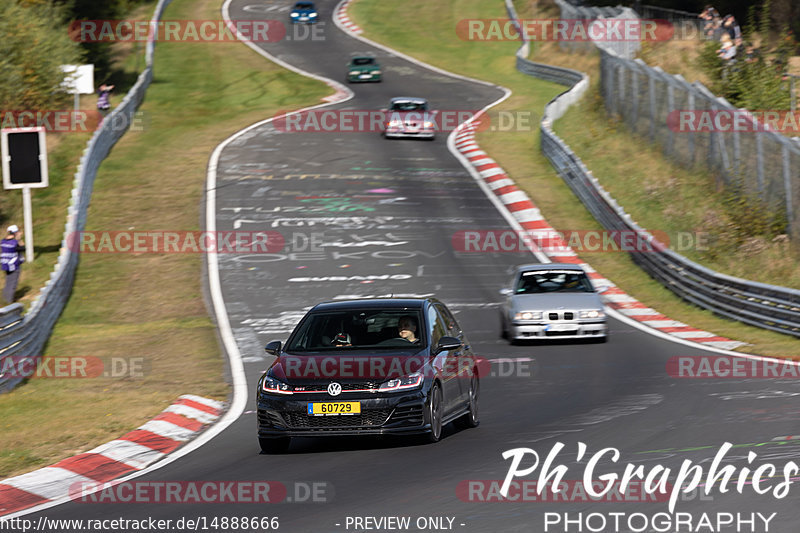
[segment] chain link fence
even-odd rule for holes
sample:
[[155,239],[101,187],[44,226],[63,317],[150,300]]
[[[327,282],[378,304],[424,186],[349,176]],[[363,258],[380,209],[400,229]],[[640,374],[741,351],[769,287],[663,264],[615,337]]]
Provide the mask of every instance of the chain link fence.
[[621,117],[632,131],[660,145],[667,156],[685,167],[704,166],[713,172],[724,185],[737,188],[752,197],[759,197],[768,210],[785,213],[789,232],[796,238],[800,233],[800,142],[768,129],[754,114],[736,108],[724,99],[716,97],[700,82],[689,83],[679,75],[670,75],[639,60],[633,60],[618,56],[611,50],[601,47],[601,91],[608,114]]
[[[776,111],[757,116],[744,110],[736,108],[726,100],[715,96],[700,82],[689,83],[679,75],[671,75],[634,58],[639,51],[638,42],[597,41],[593,43],[564,43],[566,49],[573,50],[589,45],[598,47],[601,57],[600,88],[608,114],[620,117],[632,131],[660,145],[667,156],[685,167],[703,166],[709,169],[723,185],[741,191],[751,198],[759,198],[767,211],[785,216],[787,231],[796,241],[800,234],[800,138],[791,138],[776,131],[784,124],[790,132],[798,117]],[[566,0],[557,0],[561,19],[590,18],[638,18],[638,14],[627,8],[602,8],[578,7]],[[646,6],[639,6],[645,17],[664,18],[674,23],[698,24],[697,14]],[[795,79],[790,77],[787,85],[794,89]],[[609,10],[617,10],[616,16],[610,17]]]

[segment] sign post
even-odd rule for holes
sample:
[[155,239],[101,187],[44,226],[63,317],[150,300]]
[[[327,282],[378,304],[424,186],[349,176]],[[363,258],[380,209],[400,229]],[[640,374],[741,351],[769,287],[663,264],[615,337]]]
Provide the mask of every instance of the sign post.
[[22,189],[23,197],[23,209],[24,229],[26,241],[26,262],[33,262],[33,248],[34,250],[31,196],[31,188],[43,188],[48,186],[48,174],[46,144],[45,128],[41,127],[25,128],[4,129],[0,130],[0,144],[2,159],[3,189]]
[[92,94],[95,92],[94,87],[94,69],[93,64],[85,64],[83,65],[61,65],[60,68],[64,72],[65,77],[61,85],[64,90],[74,94],[74,111],[78,113],[80,104],[80,94]]

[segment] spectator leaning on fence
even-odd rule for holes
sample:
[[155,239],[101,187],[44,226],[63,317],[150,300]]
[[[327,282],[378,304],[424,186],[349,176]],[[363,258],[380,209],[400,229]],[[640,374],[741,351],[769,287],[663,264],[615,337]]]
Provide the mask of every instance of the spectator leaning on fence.
[[5,285],[3,291],[3,297],[7,305],[14,302],[16,290],[19,279],[21,263],[25,261],[22,253],[25,249],[22,240],[22,232],[15,224],[8,227],[7,236],[0,243],[0,265],[5,273]]

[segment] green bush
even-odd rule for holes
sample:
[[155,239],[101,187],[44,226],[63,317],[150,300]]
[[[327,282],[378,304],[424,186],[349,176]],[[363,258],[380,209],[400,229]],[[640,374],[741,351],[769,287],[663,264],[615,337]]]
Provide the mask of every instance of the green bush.
[[0,1],[0,70],[3,74],[0,78],[0,110],[56,109],[67,106],[72,96],[62,90],[60,86],[64,78],[60,65],[81,63],[82,55],[78,44],[70,39],[64,20],[65,9],[47,3],[25,6],[13,0]]

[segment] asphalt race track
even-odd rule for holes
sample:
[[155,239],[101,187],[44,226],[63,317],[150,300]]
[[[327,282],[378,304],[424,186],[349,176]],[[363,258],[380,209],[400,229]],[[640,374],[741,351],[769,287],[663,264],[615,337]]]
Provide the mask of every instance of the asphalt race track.
[[[765,479],[761,486],[775,488],[783,478],[783,464],[800,459],[800,441],[773,439],[800,434],[797,379],[675,379],[665,369],[671,356],[718,355],[662,339],[611,319],[608,344],[554,343],[513,347],[499,338],[498,291],[509,280],[508,267],[534,260],[529,253],[457,253],[451,237],[463,229],[508,229],[508,223],[446,147],[446,134],[439,134],[434,142],[384,139],[377,132],[281,132],[269,123],[237,138],[221,153],[216,187],[217,230],[278,231],[288,245],[276,253],[220,255],[221,288],[239,349],[243,355],[250,395],[245,413],[211,443],[134,482],[276,481],[287,488],[285,501],[273,503],[67,503],[32,515],[54,518],[279,517],[280,532],[312,533],[398,529],[387,523],[361,522],[356,526],[353,517],[411,517],[407,531],[457,530],[462,532],[695,531],[651,523],[642,530],[643,518],[626,519],[640,512],[648,520],[669,510],[667,501],[479,501],[487,493],[467,490],[470,480],[504,480],[511,463],[501,457],[510,448],[534,448],[542,461],[558,442],[565,444],[554,462],[569,468],[564,480],[580,480],[591,455],[607,447],[617,448],[622,454],[615,465],[606,454],[594,472],[622,472],[626,464],[672,468],[672,483],[684,459],[708,469],[714,456],[725,441],[734,444],[723,465],[735,465],[737,477],[744,467],[775,463],[777,479]],[[256,436],[253,389],[269,360],[262,348],[270,340],[284,340],[305,309],[320,301],[361,295],[435,295],[453,309],[473,345],[474,352],[493,361],[491,374],[481,384],[481,427],[461,432],[447,426],[444,437],[437,445],[421,444],[417,439],[295,439],[287,455],[260,455]],[[500,89],[446,77],[347,37],[331,21],[335,0],[319,1],[322,40],[292,40],[258,45],[281,60],[318,75],[344,82],[345,65],[353,53],[373,52],[384,67],[383,83],[349,86],[355,93],[354,99],[324,109],[378,110],[394,95],[427,97],[435,110],[479,110],[504,94]],[[675,511],[690,514],[695,527],[706,512],[715,527],[695,530],[797,533],[800,514],[795,493],[779,499],[770,492],[759,496],[752,486],[679,498]],[[597,515],[590,524],[547,523],[545,513],[602,513],[610,522],[603,530]],[[231,19],[263,19],[255,0],[235,0],[230,8]],[[757,514],[754,522],[715,528],[719,512],[751,519],[750,513],[775,514],[766,527]],[[618,528],[610,513],[626,513]],[[588,451],[580,462],[577,457],[580,442]],[[748,451],[759,454],[748,466]],[[540,469],[523,479],[535,481]]]

